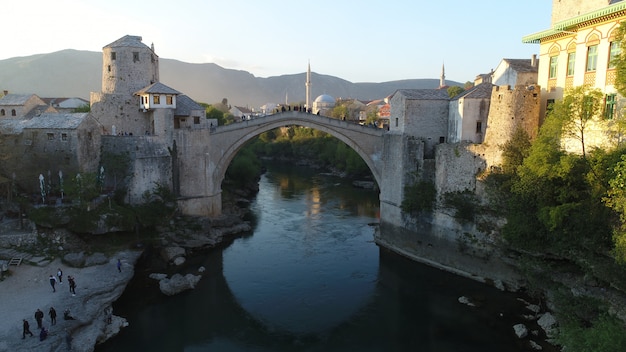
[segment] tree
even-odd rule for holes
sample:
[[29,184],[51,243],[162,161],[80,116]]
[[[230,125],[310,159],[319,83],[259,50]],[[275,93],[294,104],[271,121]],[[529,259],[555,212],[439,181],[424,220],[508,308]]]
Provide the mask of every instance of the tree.
[[620,53],[616,59],[612,62],[610,64],[614,65],[616,70],[616,77],[614,86],[618,93],[622,96],[626,96],[626,39],[626,24],[625,26],[622,21],[619,26],[616,33],[616,39],[618,39],[620,44]]
[[566,90],[563,100],[555,103],[552,113],[554,117],[562,122],[562,128],[563,136],[578,139],[581,144],[581,153],[584,159],[586,157],[585,142],[585,134],[588,128],[589,124],[601,117],[604,108],[603,101],[603,93],[598,89],[591,88],[590,86],[577,86]]
[[331,117],[342,120],[344,120],[348,119],[349,115],[349,111],[346,105],[339,105],[335,106],[331,112]]
[[460,94],[464,92],[464,90],[462,87],[458,86],[452,86],[447,89],[447,92],[450,98],[453,98]]

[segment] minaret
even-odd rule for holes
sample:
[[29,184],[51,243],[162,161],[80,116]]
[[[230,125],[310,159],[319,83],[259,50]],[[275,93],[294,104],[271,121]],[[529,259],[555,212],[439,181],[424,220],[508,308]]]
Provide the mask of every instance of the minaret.
[[305,85],[306,89],[306,103],[305,107],[307,111],[311,109],[310,95],[310,91],[311,81],[310,82],[311,76],[310,62],[309,60],[308,66]]
[[442,88],[445,87],[445,67],[443,63],[442,64],[442,70],[440,80],[440,86],[438,87]]

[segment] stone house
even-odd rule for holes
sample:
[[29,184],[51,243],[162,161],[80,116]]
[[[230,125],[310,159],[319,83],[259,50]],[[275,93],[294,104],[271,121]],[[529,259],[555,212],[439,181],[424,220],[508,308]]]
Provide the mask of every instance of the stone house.
[[54,108],[48,106],[44,100],[34,94],[9,94],[8,91],[4,91],[4,96],[0,100],[0,119],[5,118],[29,118],[45,112],[57,112]]
[[402,133],[420,139],[424,141],[424,158],[433,158],[436,144],[445,143],[448,135],[448,116],[450,99],[446,90],[432,89],[400,89],[395,92],[390,101],[391,110],[389,132],[392,133]]
[[517,85],[521,85],[528,86],[537,84],[538,61],[535,54],[531,59],[503,59],[492,73],[491,83],[497,86],[509,86],[514,87]]
[[229,112],[235,117],[235,121],[239,121],[248,118],[248,119],[252,117],[254,113],[253,111],[246,107],[236,106],[234,106],[230,108]]
[[450,100],[449,107],[449,115],[447,143],[457,143],[462,141],[476,143],[482,143],[486,131],[493,85],[490,83],[481,83],[467,90]]
[[[98,123],[90,113],[43,113],[28,119],[0,119],[0,153],[3,157],[3,161],[0,165],[0,174],[7,176],[14,174],[16,183],[25,190],[29,192],[38,192],[39,186],[38,176],[42,174],[47,179],[49,174],[58,175],[59,171],[68,176],[88,172],[97,172],[99,163],[101,142]],[[53,181],[46,181],[56,185],[57,176]]]

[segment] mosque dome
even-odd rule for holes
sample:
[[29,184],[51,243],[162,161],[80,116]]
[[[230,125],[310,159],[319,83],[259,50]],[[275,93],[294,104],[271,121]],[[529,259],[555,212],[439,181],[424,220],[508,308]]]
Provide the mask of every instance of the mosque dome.
[[314,102],[316,103],[331,104],[335,104],[335,99],[331,96],[326,94],[322,94],[316,98]]

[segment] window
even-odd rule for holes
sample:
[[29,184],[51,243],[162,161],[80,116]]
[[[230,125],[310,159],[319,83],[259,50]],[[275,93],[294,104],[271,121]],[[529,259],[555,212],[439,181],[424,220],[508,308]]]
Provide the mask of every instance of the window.
[[605,103],[604,118],[607,119],[613,119],[615,110],[616,102],[616,94],[610,94],[605,96]]
[[54,140],[54,133],[47,133],[47,139],[50,140]]
[[6,110],[2,109],[0,111],[0,116],[5,116],[5,111]]
[[138,62],[139,60],[139,52],[133,52],[133,62]]
[[167,95],[166,98],[166,104],[169,105],[173,105],[173,96],[171,95]]
[[445,143],[445,138],[444,136],[440,136],[439,139],[439,143]]
[[570,52],[572,53],[568,53],[567,73],[567,76],[573,76],[575,71],[573,70],[575,69],[576,53],[574,52]]
[[587,63],[586,70],[587,72],[594,71],[596,70],[597,66],[598,45],[592,45],[588,47],[587,56]]
[[160,104],[160,96],[158,95],[154,95],[153,98],[153,103],[156,104]]
[[557,72],[558,56],[552,56],[551,58],[550,56],[550,61],[549,78],[556,78]]
[[395,121],[395,127],[398,127],[398,118],[396,118]]
[[619,57],[620,53],[620,42],[618,41],[612,41],[610,44],[609,58],[608,67],[610,69],[612,69],[616,67],[616,61]]
[[11,111],[11,116],[16,116],[16,111],[17,110],[13,109]]
[[62,133],[61,136],[62,141],[67,141],[67,133]]
[[482,133],[482,121],[477,121],[476,124],[476,133]]
[[116,52],[111,52],[111,57],[109,58],[113,61],[116,60]]
[[200,124],[200,118],[201,117],[197,116],[192,117],[194,118],[194,124]]
[[107,68],[108,72],[111,72],[111,65],[108,65]]

